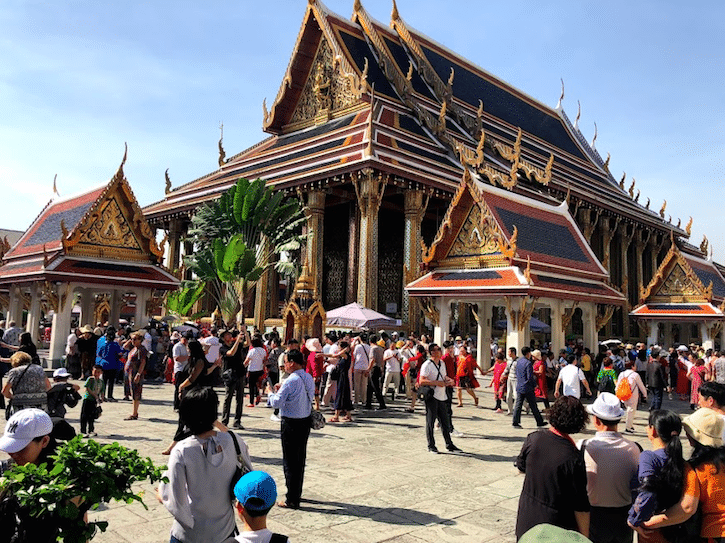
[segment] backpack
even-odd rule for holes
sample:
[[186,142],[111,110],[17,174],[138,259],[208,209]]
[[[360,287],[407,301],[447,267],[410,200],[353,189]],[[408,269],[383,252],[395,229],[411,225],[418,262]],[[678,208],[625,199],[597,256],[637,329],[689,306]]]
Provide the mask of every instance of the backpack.
[[616,396],[622,401],[626,401],[630,399],[632,395],[632,389],[629,381],[627,376],[622,376],[616,386]]
[[601,379],[597,384],[598,393],[607,392],[614,394],[615,392],[615,384],[613,379],[610,374],[604,374]]

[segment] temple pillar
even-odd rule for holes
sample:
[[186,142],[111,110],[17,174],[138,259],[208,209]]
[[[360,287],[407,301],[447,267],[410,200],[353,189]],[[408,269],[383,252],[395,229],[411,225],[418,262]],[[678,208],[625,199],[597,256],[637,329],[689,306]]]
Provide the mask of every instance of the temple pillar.
[[109,319],[109,324],[113,325],[117,330],[120,326],[119,322],[120,318],[120,312],[122,301],[122,294],[116,289],[112,289],[109,294],[109,301],[110,311],[108,319]]
[[725,351],[725,324],[724,324],[721,329],[720,334],[720,346],[721,354],[724,349]]
[[147,324],[146,319],[146,303],[149,298],[149,289],[138,289],[135,291],[136,297],[134,316],[134,329],[138,330],[142,327]]
[[658,344],[658,340],[659,322],[657,321],[648,321],[649,327],[648,334],[647,338],[646,343],[648,347],[652,345]]
[[49,348],[48,361],[51,367],[60,367],[62,359],[65,353],[66,340],[70,332],[72,316],[73,300],[73,295],[74,289],[73,285],[68,285],[65,296],[57,291],[57,303],[53,308],[54,312],[52,322],[51,335],[51,339]]
[[358,303],[373,310],[377,310],[378,259],[378,232],[379,210],[387,179],[381,175],[376,175],[372,169],[364,169],[353,181],[357,196],[360,213],[359,252],[357,296]]
[[306,257],[308,268],[314,284],[315,297],[322,298],[323,256],[323,245],[325,202],[326,195],[323,191],[317,190],[310,190],[307,194],[307,204],[305,210],[307,221]]
[[491,365],[491,359],[489,347],[492,335],[492,321],[491,317],[492,311],[492,302],[488,301],[480,301],[478,304],[478,310],[476,314],[477,318],[477,361],[480,367],[487,370]]
[[7,315],[7,321],[15,321],[17,326],[22,326],[22,298],[19,286],[10,286],[9,291],[9,303]]
[[421,221],[425,212],[424,197],[424,192],[417,190],[409,190],[404,192],[404,253],[403,257],[404,267],[404,273],[402,303],[402,322],[410,332],[418,329],[420,309],[417,299],[409,296],[405,291],[405,286],[415,280],[419,276],[420,260]]
[[[603,255],[601,263],[605,267],[609,274],[609,279],[613,282],[612,272],[611,249],[611,244],[614,232],[611,226],[609,218],[605,218],[599,222],[600,226],[601,236],[602,241]],[[609,319],[605,326],[605,334],[608,338],[612,337],[612,319]]]
[[663,337],[663,347],[673,346],[672,327],[672,323],[669,321],[665,321],[663,325],[664,326]]
[[348,226],[349,237],[348,246],[347,276],[346,295],[345,299],[347,304],[357,301],[357,279],[359,271],[358,268],[359,263],[358,256],[359,246],[360,242],[359,237],[359,210],[356,205],[351,204],[349,209]]
[[711,323],[707,322],[703,322],[699,324],[701,340],[701,345],[704,350],[710,349],[714,349],[714,339],[711,335],[710,326]]
[[[620,230],[621,284],[626,285],[632,284],[636,287],[638,285],[639,277],[636,269],[630,269],[636,267],[628,260],[628,250],[634,235],[635,230],[632,226],[632,232],[627,234],[627,224],[622,224]],[[627,303],[622,313],[622,338],[626,340],[631,338],[630,320],[628,314],[631,309],[631,301],[629,293],[629,288],[623,293],[627,301]]]
[[180,268],[181,260],[180,250],[181,248],[181,226],[180,219],[172,219],[169,224],[168,237],[169,246],[166,266],[173,274]]
[[440,346],[447,339],[450,332],[450,306],[451,304],[450,299],[441,297],[437,299],[438,304],[439,316],[438,322],[434,329],[434,342]]
[[507,350],[514,346],[518,355],[521,355],[521,350],[524,346],[528,346],[530,341],[530,330],[529,325],[530,315],[514,307],[520,303],[521,298],[515,298],[512,300],[506,297],[506,311],[507,327],[506,346]]
[[95,298],[92,289],[88,288],[81,288],[83,289],[78,289],[81,294],[81,317],[79,322],[82,327],[87,324],[94,328],[95,327],[94,314]]
[[596,356],[598,345],[598,332],[596,324],[597,314],[597,307],[595,303],[591,302],[582,302],[579,307],[582,309],[583,331],[583,338],[584,346],[590,349],[590,350]]
[[40,320],[41,304],[41,298],[40,285],[36,283],[31,285],[30,295],[31,297],[26,327],[26,331],[30,333],[33,342],[38,343],[38,329]]
[[551,309],[551,340],[550,349],[557,355],[559,350],[565,347],[565,333],[563,315],[564,317],[564,305],[561,300],[553,299],[548,304]]

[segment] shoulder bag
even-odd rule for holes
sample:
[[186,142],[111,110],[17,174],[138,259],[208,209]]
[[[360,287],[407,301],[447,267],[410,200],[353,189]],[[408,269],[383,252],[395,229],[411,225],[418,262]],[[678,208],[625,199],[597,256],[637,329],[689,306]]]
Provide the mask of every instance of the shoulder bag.
[[[310,419],[311,428],[315,430],[319,430],[325,427],[326,423],[326,420],[323,414],[318,410],[313,407],[311,409]],[[309,395],[309,393],[307,393],[309,399],[312,406],[313,402],[312,399]],[[305,386],[305,391],[307,392],[306,386],[303,381],[303,386]]]
[[230,487],[231,500],[235,500],[234,488],[241,477],[252,470],[251,460],[248,456],[248,451],[242,452],[235,434],[230,431],[229,434],[231,437],[235,448],[236,456],[236,464],[235,471],[231,480]]
[[[418,388],[417,395],[418,399],[422,401],[428,401],[434,399],[435,387],[428,385],[423,385]],[[437,374],[437,378],[441,378],[441,363],[437,367],[438,372]]]

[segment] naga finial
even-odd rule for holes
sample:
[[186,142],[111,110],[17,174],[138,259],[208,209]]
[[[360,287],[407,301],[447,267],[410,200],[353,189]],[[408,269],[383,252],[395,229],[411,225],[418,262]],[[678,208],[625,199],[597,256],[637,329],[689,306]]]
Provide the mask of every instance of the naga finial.
[[664,219],[666,207],[667,205],[667,200],[664,200],[663,204],[659,212],[660,216],[660,217]]
[[392,4],[391,21],[395,21],[400,19],[400,18],[396,2],[396,0],[393,0]]
[[164,175],[165,175],[165,194],[169,194],[171,191],[172,184],[168,173],[169,169],[167,168]]
[[631,198],[634,198],[634,190],[636,182],[634,178],[633,177],[632,182],[628,190],[629,194]]
[[623,175],[619,183],[620,188],[623,190],[625,190],[625,186],[626,172],[623,172]]
[[647,201],[645,208],[649,210],[650,206],[650,199],[648,196]]
[[609,170],[609,166],[611,157],[611,153],[607,153],[607,157],[603,165],[604,169],[608,172]]
[[688,236],[692,235],[691,234],[692,227],[693,223],[693,217],[691,216],[685,228],[685,230]]
[[578,107],[578,111],[577,115],[575,119],[574,127],[577,129],[578,129],[578,125],[581,115],[581,105],[579,100],[577,101]]
[[595,145],[598,135],[598,130],[596,122],[594,124],[595,130],[593,138],[591,143],[591,147],[594,149],[596,148]]
[[564,90],[564,82],[562,77],[561,82],[561,93],[557,104],[556,109],[561,109],[562,103],[563,100],[565,95]]
[[57,177],[57,172],[54,177],[53,184],[53,193],[58,196],[60,196],[60,195],[57,189],[57,183],[56,185]]
[[218,143],[219,155],[218,161],[219,167],[223,166],[226,161],[226,154],[223,147],[223,123],[220,123],[220,138]]

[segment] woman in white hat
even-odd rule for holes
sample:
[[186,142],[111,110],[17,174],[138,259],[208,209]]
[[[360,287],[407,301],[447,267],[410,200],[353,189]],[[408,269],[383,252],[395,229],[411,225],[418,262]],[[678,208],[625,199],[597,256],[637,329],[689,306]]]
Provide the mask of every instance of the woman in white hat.
[[702,519],[700,533],[689,539],[696,541],[698,536],[712,541],[721,542],[725,536],[725,517],[722,511],[723,504],[722,497],[725,493],[725,451],[722,438],[724,421],[713,409],[701,408],[683,420],[682,424],[693,450],[693,454],[685,466],[684,477],[684,489],[680,501],[662,513],[654,516],[644,524],[645,528],[660,528],[680,524],[692,517],[701,505]]

